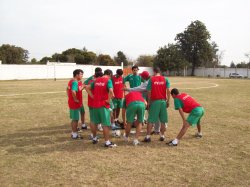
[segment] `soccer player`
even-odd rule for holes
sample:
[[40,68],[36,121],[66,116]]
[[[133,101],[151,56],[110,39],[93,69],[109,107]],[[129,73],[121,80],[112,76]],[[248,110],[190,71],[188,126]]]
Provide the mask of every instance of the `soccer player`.
[[164,141],[165,139],[165,135],[164,135],[168,121],[167,107],[169,106],[170,92],[169,87],[170,89],[170,83],[167,77],[161,76],[159,67],[155,67],[154,69],[153,67],[154,76],[151,77],[149,81],[147,86],[148,94],[149,114],[147,128],[147,135],[144,140],[144,142],[151,142],[151,140],[150,136],[153,124],[158,122],[160,120],[161,125],[160,130],[160,141]]
[[139,69],[138,66],[134,65],[132,68],[132,70],[133,74],[131,74],[127,75],[124,79],[124,83],[127,82],[129,82],[130,88],[136,87],[141,85],[142,80],[140,75],[138,73]]
[[116,147],[116,144],[112,143],[109,139],[109,129],[111,125],[110,118],[110,109],[109,111],[111,98],[113,98],[114,97],[112,81],[110,80],[112,75],[112,71],[108,69],[104,71],[104,75],[103,76],[98,78],[88,86],[86,88],[87,93],[94,99],[93,102],[93,116],[91,116],[91,120],[94,124],[92,128],[91,129],[93,136],[92,143],[94,144],[98,143],[99,139],[98,141],[96,134],[97,130],[97,125],[101,123],[103,127],[103,133],[105,141],[105,147]]
[[141,131],[142,125],[144,119],[145,105],[147,105],[147,103],[142,96],[143,95],[139,92],[134,91],[129,93],[125,96],[125,104],[126,112],[127,124],[125,130],[125,140],[128,141],[129,134],[131,129],[131,126],[134,121],[135,116],[137,116],[136,130],[135,139],[133,140],[133,144],[136,145],[140,144],[139,143],[138,139]]
[[115,125],[117,124],[121,124],[118,119],[119,118],[120,110],[122,107],[123,109],[124,92],[123,90],[124,86],[123,79],[122,74],[123,76],[123,70],[121,69],[117,69],[116,73],[117,74],[112,77],[112,81],[114,89],[114,97],[112,101],[114,106],[113,115],[115,124],[111,126],[113,130],[118,129],[119,129],[119,127]]
[[[124,88],[124,90],[129,92],[133,91],[137,91],[142,93],[143,95],[143,97],[147,102],[148,98],[147,100],[148,95],[147,90],[148,81],[150,78],[149,72],[147,71],[143,71],[143,72],[139,74],[142,78],[144,81],[141,85],[133,88]],[[160,123],[158,122],[154,124],[154,131],[151,132],[151,135],[156,134],[160,134]],[[145,122],[145,119],[144,120]]]
[[[168,143],[169,146],[177,146],[180,140],[184,135],[190,126],[197,126],[198,132],[196,135],[197,138],[201,138],[202,136],[200,121],[202,117],[204,114],[204,110],[202,106],[197,102],[192,97],[185,93],[179,93],[179,90],[175,88],[174,88],[171,90],[171,94],[174,100],[175,109],[178,110],[183,121],[183,125],[179,133],[176,138]],[[184,112],[189,114],[187,118],[185,118]]]
[[[84,81],[85,86],[86,85],[90,85],[91,82],[96,81],[94,80],[98,77],[101,77],[103,74],[102,69],[100,67],[96,67],[95,70],[95,74],[91,76],[87,79]],[[89,105],[92,105],[92,100],[93,100],[88,94],[88,101],[89,111],[89,115],[92,115],[92,107]],[[103,131],[101,124],[98,124],[98,129],[99,131]],[[93,135],[90,135],[90,139],[92,136]]]
[[78,122],[80,118],[80,113],[81,115],[83,120],[83,116],[85,113],[82,101],[82,95],[83,85],[81,81],[83,76],[83,72],[81,69],[77,69],[73,71],[73,79],[71,79],[68,83],[67,93],[68,97],[68,104],[70,111],[70,115],[72,131],[72,136],[71,134],[72,139],[78,139],[78,138],[82,139],[82,138],[77,132],[77,130]]

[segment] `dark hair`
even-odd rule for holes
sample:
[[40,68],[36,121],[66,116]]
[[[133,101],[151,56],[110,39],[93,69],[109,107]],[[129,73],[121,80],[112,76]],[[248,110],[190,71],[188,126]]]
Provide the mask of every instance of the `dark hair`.
[[107,68],[104,72],[104,75],[107,75],[112,76],[113,74],[112,70],[108,69]]
[[95,73],[102,71],[103,70],[99,67],[96,67],[95,69]]
[[117,69],[116,72],[116,74],[120,76],[123,75],[123,70],[121,69]]
[[73,77],[76,77],[74,76],[81,74],[79,73],[83,73],[83,70],[79,69],[77,69],[73,71]]
[[134,69],[138,69],[139,71],[139,69],[137,65],[135,65],[132,67],[132,71]]
[[159,67],[154,67],[153,70],[155,73],[160,73],[161,72]]
[[103,76],[103,72],[101,71],[97,72],[95,74],[96,79],[98,77],[102,77]]
[[177,88],[173,88],[171,91],[171,95],[174,95],[172,94],[177,95],[179,94],[179,90]]

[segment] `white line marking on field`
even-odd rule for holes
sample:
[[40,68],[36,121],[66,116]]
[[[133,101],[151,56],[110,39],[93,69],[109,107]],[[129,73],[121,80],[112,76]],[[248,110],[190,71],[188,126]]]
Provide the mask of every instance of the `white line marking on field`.
[[[182,89],[201,89],[214,88],[220,86],[218,84],[214,83],[205,83],[208,84],[212,84],[212,86],[201,87],[193,88],[179,88]],[[172,85],[175,84],[190,84],[190,81],[189,83],[185,82],[187,83],[181,82],[183,83],[172,83]],[[195,83],[197,83],[196,81]],[[202,83],[204,83],[203,81]]]
[[29,93],[15,94],[1,95],[0,96],[1,97],[17,96],[30,95],[34,95],[45,94],[49,94],[60,93],[65,92],[66,94],[66,91],[59,91],[55,92],[39,92]]

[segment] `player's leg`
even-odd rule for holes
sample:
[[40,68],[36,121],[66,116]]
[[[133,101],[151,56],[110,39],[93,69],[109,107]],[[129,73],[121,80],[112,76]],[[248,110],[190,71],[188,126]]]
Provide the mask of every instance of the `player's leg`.
[[80,110],[81,116],[81,129],[87,130],[87,125],[85,123],[85,110],[83,105]]
[[159,115],[160,123],[161,121],[160,134],[160,139],[158,140],[163,141],[165,140],[165,133],[168,121],[168,116],[166,104],[166,101],[161,101],[161,107]]
[[71,122],[72,134],[71,136],[73,139],[82,138],[78,133],[77,130],[78,122],[80,117],[79,113],[80,113],[79,109],[74,109],[76,110],[70,109],[70,117],[72,121]]

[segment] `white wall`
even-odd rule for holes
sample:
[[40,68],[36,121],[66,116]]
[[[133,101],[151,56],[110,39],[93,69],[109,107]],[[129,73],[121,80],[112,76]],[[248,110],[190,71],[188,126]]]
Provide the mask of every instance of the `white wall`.
[[[35,79],[52,79],[57,78],[55,79],[72,78],[74,69],[82,69],[84,72],[84,78],[87,78],[94,74],[95,67],[100,67],[104,70],[107,69],[111,69],[115,75],[117,69],[122,68],[119,66],[103,66],[85,65],[65,64],[55,63],[51,63],[48,65],[12,65],[0,64],[0,80],[13,80],[18,79],[16,80]],[[221,77],[229,77],[229,73],[237,72],[245,77],[248,76],[250,79],[250,69],[236,68],[196,68],[195,73],[196,76],[209,77],[207,76],[215,77],[218,75]],[[139,74],[143,71],[149,71],[150,75],[152,75],[153,71],[151,67],[139,67]],[[191,69],[189,69],[186,75],[191,75]],[[170,75],[175,75],[175,72],[171,72]],[[183,75],[183,71],[181,74]]]

